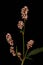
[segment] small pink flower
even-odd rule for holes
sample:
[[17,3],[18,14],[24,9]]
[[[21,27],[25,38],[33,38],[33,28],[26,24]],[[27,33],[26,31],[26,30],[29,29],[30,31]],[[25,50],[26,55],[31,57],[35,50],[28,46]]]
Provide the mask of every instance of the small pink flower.
[[6,39],[10,39],[9,38],[11,39],[12,38],[10,33],[7,33],[6,35]]
[[28,15],[25,14],[20,16],[22,16],[22,20],[23,19],[27,20],[28,16]]
[[24,6],[21,10],[21,14],[27,14],[29,10],[27,6]]
[[16,56],[16,54],[14,50],[14,47],[10,47],[10,54],[11,52],[13,56]]
[[27,15],[29,10],[27,6],[25,6],[21,9],[21,13],[22,19],[23,19],[27,20],[28,16],[29,15]]
[[19,21],[17,25],[19,29],[21,29],[25,26],[24,25],[23,21]]
[[7,42],[11,45],[14,45],[11,34],[9,33],[6,34],[6,38]]
[[12,53],[13,56],[16,56],[16,53]]
[[10,40],[9,38],[8,43],[13,46],[14,44],[13,40],[11,38]]
[[10,33],[7,33],[6,36],[6,40],[9,41],[9,39],[13,39],[12,38]]
[[10,53],[13,53],[14,51],[14,47],[11,46],[10,49]]
[[30,49],[34,43],[34,42],[35,41],[31,40],[27,42],[27,49]]
[[20,59],[21,56],[21,53],[19,52],[18,51],[17,55]]

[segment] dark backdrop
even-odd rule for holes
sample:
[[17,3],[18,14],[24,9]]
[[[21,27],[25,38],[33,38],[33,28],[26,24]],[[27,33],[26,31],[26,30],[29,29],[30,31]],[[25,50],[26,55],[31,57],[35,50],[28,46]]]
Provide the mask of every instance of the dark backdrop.
[[[20,33],[18,27],[17,29],[17,24],[19,20],[23,20],[21,19],[21,15],[20,12],[22,7],[26,5],[27,6],[29,7],[29,12],[28,17],[29,15],[27,22],[26,23],[25,36],[25,42],[26,42],[31,39],[33,39],[35,42],[34,47],[33,45],[33,49],[32,47],[31,50],[36,48],[41,47],[43,46],[43,25],[41,19],[42,21],[41,17],[40,13],[41,15],[41,11],[39,14],[40,9],[39,2],[37,7],[37,3],[36,6],[34,1],[34,7],[32,4],[32,0],[15,0],[14,2],[10,2],[12,1],[8,2],[10,1],[4,2],[2,0],[1,5],[1,12],[0,13],[1,13],[0,17],[1,15],[0,20],[0,65],[3,64],[3,65],[6,64],[4,65],[11,63],[9,64],[16,65],[16,64],[19,65],[20,64],[19,59],[16,57],[12,57],[12,56],[9,51],[9,46],[7,42],[6,41],[5,36],[7,32],[11,33],[12,36],[12,38],[13,36],[15,47],[17,43],[19,51],[23,52],[22,51],[22,35]],[[41,54],[38,54],[34,56],[33,55],[33,60],[32,61],[28,60],[24,61],[28,64],[23,64],[26,65],[31,64],[29,65],[36,64],[42,64],[43,62],[43,56],[42,58],[43,54],[43,53],[39,53]]]

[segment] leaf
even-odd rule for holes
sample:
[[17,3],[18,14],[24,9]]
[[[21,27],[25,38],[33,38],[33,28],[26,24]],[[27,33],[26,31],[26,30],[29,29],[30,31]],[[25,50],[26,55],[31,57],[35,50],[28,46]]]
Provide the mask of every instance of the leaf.
[[29,56],[38,54],[39,53],[43,52],[43,47],[40,47],[42,48],[38,48],[33,50],[29,53]]

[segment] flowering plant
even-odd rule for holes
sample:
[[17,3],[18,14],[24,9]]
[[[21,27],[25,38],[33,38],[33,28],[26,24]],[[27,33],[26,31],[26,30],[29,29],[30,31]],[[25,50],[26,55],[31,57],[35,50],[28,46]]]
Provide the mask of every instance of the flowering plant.
[[9,45],[10,43],[10,53],[14,56],[18,56],[19,60],[20,58],[21,64],[22,65],[23,65],[25,60],[26,59],[30,59],[30,56],[33,55],[34,55],[40,52],[43,52],[43,47],[41,48],[39,48],[35,49],[28,53],[28,50],[33,46],[34,42],[34,40],[29,40],[26,45],[27,46],[26,53],[25,50],[25,43],[24,39],[25,29],[25,25],[28,18],[28,15],[27,15],[29,11],[28,7],[26,6],[24,6],[21,10],[21,16],[23,20],[24,21],[20,20],[17,25],[18,29],[20,29],[20,33],[22,33],[23,41],[23,58],[20,56],[22,55],[21,52],[18,52],[18,48],[16,46],[16,52],[14,49],[14,44],[11,34],[9,33],[6,34],[6,39],[8,43]]

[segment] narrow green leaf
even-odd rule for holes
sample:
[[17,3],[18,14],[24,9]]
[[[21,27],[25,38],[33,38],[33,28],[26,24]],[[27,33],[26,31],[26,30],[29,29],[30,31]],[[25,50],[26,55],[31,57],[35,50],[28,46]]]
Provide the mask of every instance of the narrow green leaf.
[[39,53],[43,52],[43,47],[40,47],[42,48],[38,48],[33,50],[29,53],[29,56],[38,54]]

